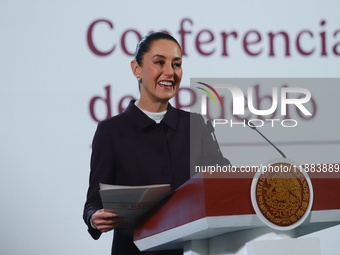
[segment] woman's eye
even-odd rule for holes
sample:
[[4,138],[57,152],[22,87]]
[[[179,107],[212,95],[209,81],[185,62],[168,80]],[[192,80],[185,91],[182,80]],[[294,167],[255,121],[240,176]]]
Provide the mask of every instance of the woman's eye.
[[157,61],[156,64],[160,65],[164,65],[165,62],[163,61]]
[[181,63],[173,63],[173,67],[177,68],[181,68]]

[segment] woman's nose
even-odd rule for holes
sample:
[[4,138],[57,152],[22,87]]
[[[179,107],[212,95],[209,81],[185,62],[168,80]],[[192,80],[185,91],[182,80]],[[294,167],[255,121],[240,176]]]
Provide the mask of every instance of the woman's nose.
[[164,72],[163,70],[164,75],[169,76],[167,77],[172,77],[174,74],[174,69],[171,63],[169,63],[165,65],[164,68]]

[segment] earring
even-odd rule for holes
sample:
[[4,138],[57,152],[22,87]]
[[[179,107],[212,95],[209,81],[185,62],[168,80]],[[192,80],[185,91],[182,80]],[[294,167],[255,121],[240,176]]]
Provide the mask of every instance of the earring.
[[141,77],[137,77],[138,82],[141,83],[142,82],[142,78]]

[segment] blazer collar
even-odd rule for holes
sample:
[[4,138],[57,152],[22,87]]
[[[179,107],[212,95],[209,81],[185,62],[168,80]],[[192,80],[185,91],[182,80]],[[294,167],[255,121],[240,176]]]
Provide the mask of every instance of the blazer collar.
[[[135,104],[135,100],[131,100],[128,106],[124,112],[129,117],[141,128],[144,129],[152,125],[154,125],[157,123],[151,119],[140,110]],[[178,115],[178,114],[175,108],[171,106],[170,102],[168,105],[167,111],[162,121],[160,122],[166,125],[175,130],[177,129]]]

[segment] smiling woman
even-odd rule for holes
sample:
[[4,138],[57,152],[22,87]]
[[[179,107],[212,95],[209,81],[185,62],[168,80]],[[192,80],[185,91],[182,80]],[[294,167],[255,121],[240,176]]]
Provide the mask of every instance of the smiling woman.
[[[131,69],[138,82],[140,90],[140,100],[132,100],[124,112],[99,123],[93,140],[91,162],[90,182],[83,217],[88,227],[88,231],[94,239],[98,239],[102,233],[115,229],[112,250],[112,254],[132,255],[139,254],[183,254],[183,249],[167,251],[147,252],[140,252],[133,242],[134,222],[124,222],[124,215],[118,215],[104,210],[99,193],[99,183],[136,186],[158,184],[170,184],[173,191],[189,179],[193,171],[190,166],[215,164],[224,165],[229,165],[229,161],[222,156],[216,143],[212,138],[209,127],[205,124],[203,116],[177,109],[171,106],[169,102],[178,92],[182,76],[182,55],[180,46],[174,38],[168,34],[157,32],[144,37],[137,46],[135,57],[131,62]],[[190,129],[191,123],[194,129]]]
[[135,59],[131,61],[131,67],[133,72],[139,83],[139,87],[141,95],[139,100],[137,106],[147,111],[156,112],[166,111],[168,100],[175,96],[178,91],[182,77],[182,56],[180,47],[176,40],[170,35],[163,33],[152,33],[138,44]]

